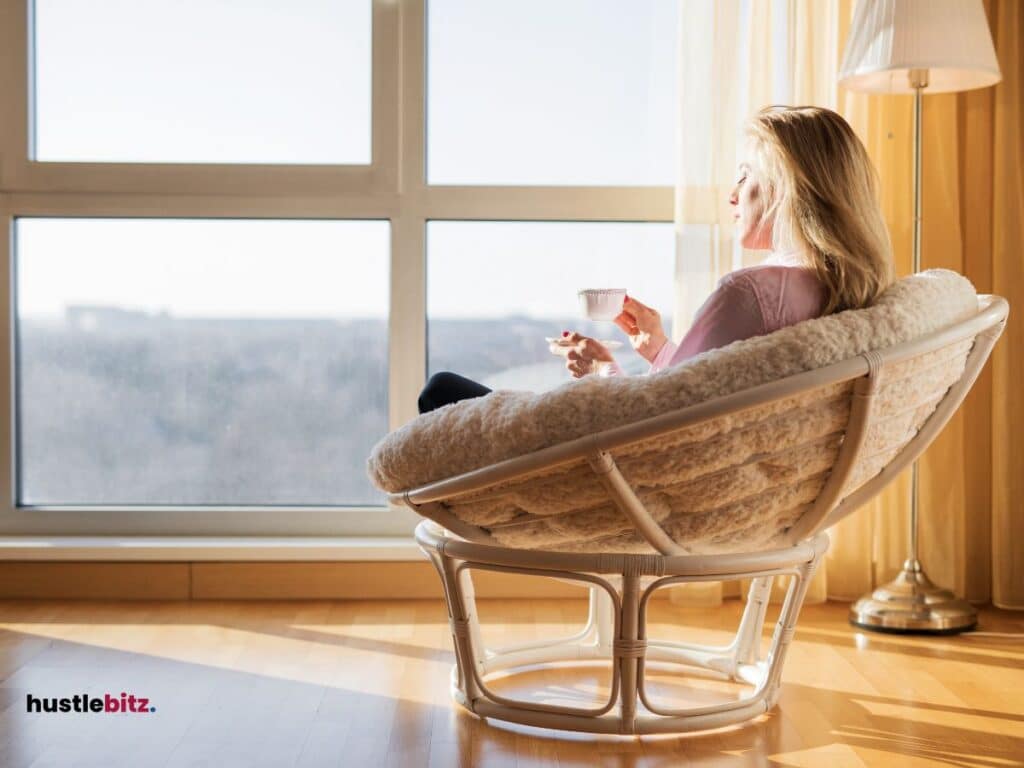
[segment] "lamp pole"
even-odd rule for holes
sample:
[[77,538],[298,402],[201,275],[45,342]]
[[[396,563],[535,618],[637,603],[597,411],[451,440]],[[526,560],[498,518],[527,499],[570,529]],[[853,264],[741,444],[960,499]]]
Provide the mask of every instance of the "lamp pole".
[[[969,603],[956,597],[952,592],[935,586],[927,577],[918,558],[919,486],[918,461],[914,460],[911,471],[910,520],[910,551],[896,579],[874,590],[871,595],[860,599],[851,607],[849,619],[851,623],[862,628],[881,632],[908,633],[952,634],[972,629],[977,623],[977,612]],[[911,69],[908,74],[911,86],[914,90],[914,206],[912,270],[915,275],[921,270],[922,180],[922,140],[923,92],[929,82],[927,69]]]
[[[922,156],[923,138],[922,134],[923,114],[923,90],[928,84],[928,69],[912,69],[908,74],[910,84],[914,89],[914,219],[912,237],[912,273],[916,274],[921,271],[922,186]],[[905,571],[910,571],[924,574],[918,559],[919,470],[918,459],[912,463],[911,479],[910,554],[903,567]]]

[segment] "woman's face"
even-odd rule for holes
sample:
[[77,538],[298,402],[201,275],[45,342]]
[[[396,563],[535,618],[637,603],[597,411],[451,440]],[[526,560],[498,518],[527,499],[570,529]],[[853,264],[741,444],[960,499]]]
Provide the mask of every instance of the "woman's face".
[[744,158],[738,166],[736,183],[729,197],[729,202],[732,207],[736,230],[742,247],[753,250],[772,249],[772,221],[760,223],[760,219],[766,207],[765,195],[751,148],[748,142]]

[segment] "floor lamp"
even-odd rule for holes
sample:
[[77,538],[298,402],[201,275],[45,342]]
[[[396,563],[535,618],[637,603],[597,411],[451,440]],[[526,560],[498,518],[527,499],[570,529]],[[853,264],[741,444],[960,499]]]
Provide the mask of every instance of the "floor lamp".
[[[920,272],[921,226],[922,98],[925,89],[930,93],[961,91],[995,85],[1001,76],[982,0],[858,0],[837,84],[849,90],[893,94],[914,93],[914,192],[913,273]],[[850,610],[850,622],[865,629],[902,633],[955,633],[974,628],[977,618],[975,608],[949,591],[936,587],[925,574],[918,557],[918,463],[913,462],[911,480],[910,552],[897,578],[857,601]]]

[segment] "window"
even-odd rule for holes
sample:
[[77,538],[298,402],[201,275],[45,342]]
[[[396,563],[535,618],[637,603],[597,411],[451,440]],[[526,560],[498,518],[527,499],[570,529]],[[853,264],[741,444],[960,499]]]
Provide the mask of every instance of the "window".
[[73,504],[380,504],[380,495],[360,470],[371,447],[387,429],[388,224],[381,222],[333,221],[19,218],[16,223],[19,468],[18,501],[24,505]]
[[[3,434],[0,446],[0,531],[18,533],[405,535],[418,518],[405,507],[389,507],[365,475],[365,459],[376,440],[417,416],[417,395],[431,371],[453,369],[496,387],[552,388],[571,378],[542,340],[565,327],[625,340],[613,326],[580,321],[576,290],[614,283],[661,310],[667,327],[672,324],[678,268],[673,224],[675,0],[555,4],[389,0],[236,3],[156,0],[90,3],[88,14],[70,0],[2,0],[0,104],[7,119],[0,123],[0,258],[7,265],[0,356],[14,367],[0,382]],[[626,346],[616,354],[627,371],[642,373],[647,366]]]
[[674,183],[675,73],[677,3],[664,0],[633,0],[627,9],[618,3],[589,0],[518,0],[514,2],[466,2],[462,0],[430,0],[428,24],[428,181],[433,184],[570,185],[670,185]]
[[366,164],[370,163],[371,0],[298,0],[241,4],[219,0],[137,0],[127,3],[110,0],[35,0],[33,31],[35,160],[162,163],[263,163]]

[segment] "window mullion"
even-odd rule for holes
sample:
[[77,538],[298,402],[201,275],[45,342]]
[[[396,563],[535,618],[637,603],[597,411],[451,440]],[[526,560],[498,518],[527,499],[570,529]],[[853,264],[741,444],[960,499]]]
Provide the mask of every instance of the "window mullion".
[[13,220],[7,195],[0,194],[0,273],[0,305],[4,309],[0,314],[0,373],[0,429],[0,520],[9,518],[15,504],[15,453],[16,449],[14,388],[15,366],[15,352],[12,303],[14,270],[13,265]]
[[423,208],[425,141],[424,122],[425,108],[425,57],[424,0],[407,0],[400,4],[400,31],[401,65],[397,119],[400,140],[399,195],[399,214],[392,219],[391,292],[389,343],[389,411],[391,429],[397,428],[417,415],[417,396],[424,383],[426,367],[426,261],[425,220]]

